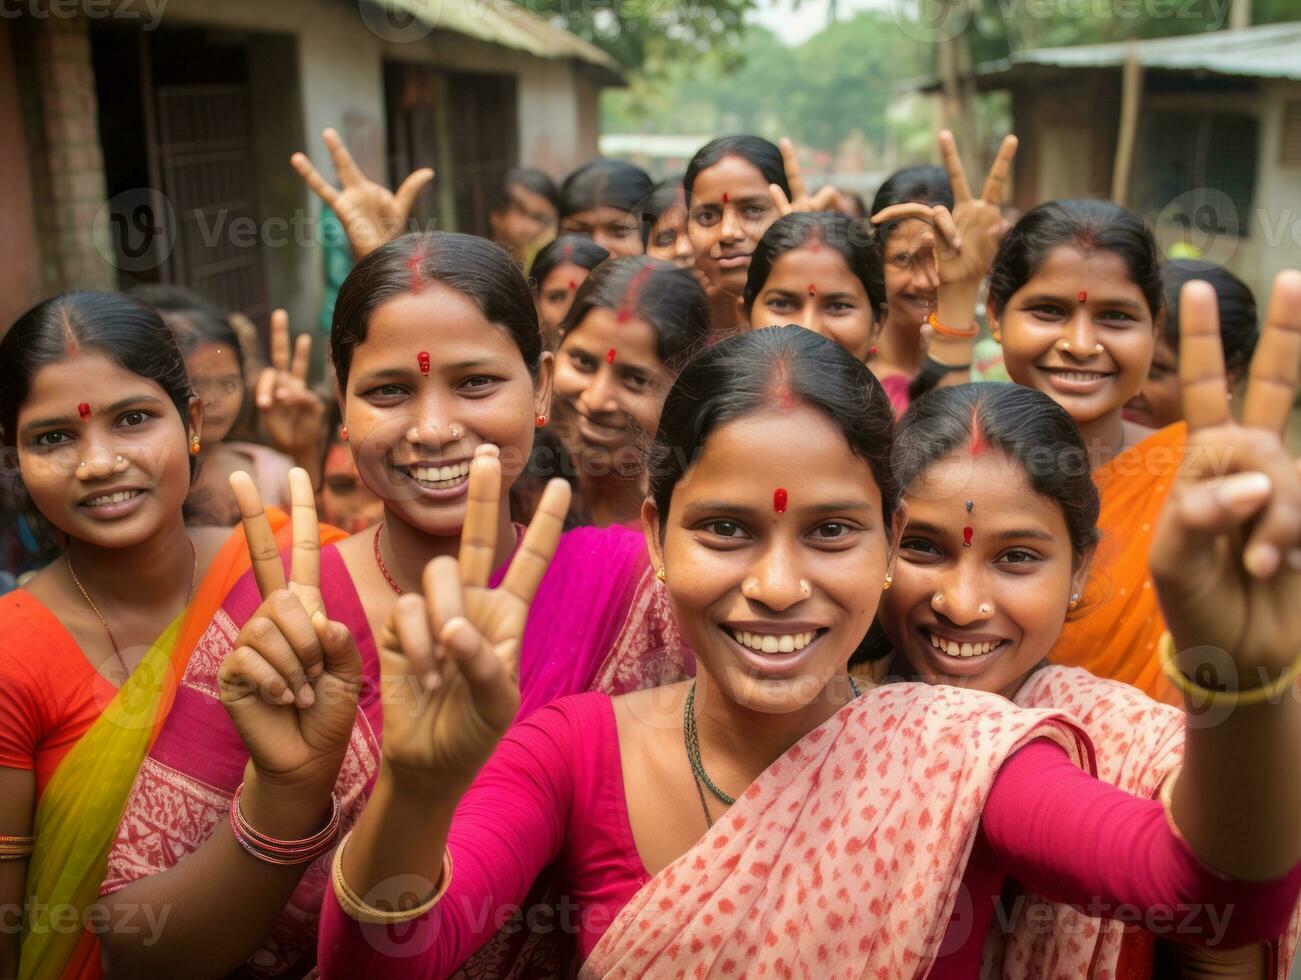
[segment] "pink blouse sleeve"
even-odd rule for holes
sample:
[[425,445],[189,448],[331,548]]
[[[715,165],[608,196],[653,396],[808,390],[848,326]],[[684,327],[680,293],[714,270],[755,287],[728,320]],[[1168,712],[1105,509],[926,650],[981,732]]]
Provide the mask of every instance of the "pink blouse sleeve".
[[[452,884],[437,906],[427,915],[395,927],[359,924],[343,912],[331,887],[326,889],[320,924],[318,964],[321,978],[406,978],[447,976],[493,935],[503,922],[501,914],[515,911],[538,875],[561,851],[569,824],[578,754],[585,742],[577,737],[573,699],[542,707],[508,732],[459,805],[450,830],[448,846],[453,860]],[[599,732],[589,732],[585,744],[598,745]]]
[[1161,937],[1187,944],[1231,948],[1275,938],[1286,930],[1301,887],[1301,864],[1282,877],[1265,883],[1228,879],[1207,868],[1169,825],[1161,802],[1131,796],[1082,772],[1055,743],[1039,740],[1019,750],[1003,766],[988,796],[980,828],[1002,868],[1024,887],[1051,900],[1071,904],[1090,915],[1138,922]]

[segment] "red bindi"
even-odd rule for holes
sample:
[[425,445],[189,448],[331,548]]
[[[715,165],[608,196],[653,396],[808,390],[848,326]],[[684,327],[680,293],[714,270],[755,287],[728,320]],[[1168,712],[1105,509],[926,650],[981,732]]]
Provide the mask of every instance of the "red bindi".
[[810,296],[816,296],[816,289],[815,284],[811,283],[807,286],[807,291]]
[[78,404],[78,413],[82,421],[88,420],[91,416],[91,409],[88,403],[83,402]]
[[780,515],[786,513],[788,502],[788,493],[786,489],[782,488],[778,488],[774,490],[773,499],[773,508],[775,512]]
[[722,195],[722,203],[726,205],[730,200],[728,193],[724,192]]
[[568,289],[571,291],[576,290],[578,284],[575,280],[571,279],[568,282]]
[[1077,300],[1081,303],[1085,303],[1087,300],[1087,291],[1081,290],[1077,295]]
[[963,547],[971,547],[972,540],[974,532],[973,528],[969,526],[963,527]]
[[608,364],[613,364],[616,358],[616,348],[610,348],[606,355],[606,359]]
[[424,351],[420,351],[417,356],[417,360],[420,373],[424,376],[428,376],[430,371],[430,355]]

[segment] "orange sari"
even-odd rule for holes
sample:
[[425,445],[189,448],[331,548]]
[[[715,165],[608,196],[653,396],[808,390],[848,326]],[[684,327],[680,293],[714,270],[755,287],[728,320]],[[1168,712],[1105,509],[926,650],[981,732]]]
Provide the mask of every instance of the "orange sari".
[[1156,653],[1156,644],[1166,627],[1148,569],[1148,559],[1158,517],[1178,471],[1188,435],[1185,424],[1179,423],[1153,433],[1140,443],[1125,450],[1093,473],[1101,495],[1100,540],[1080,608],[1082,615],[1067,622],[1049,657],[1055,663],[1083,668],[1098,676],[1131,684],[1158,701],[1182,708],[1182,696],[1164,677]]

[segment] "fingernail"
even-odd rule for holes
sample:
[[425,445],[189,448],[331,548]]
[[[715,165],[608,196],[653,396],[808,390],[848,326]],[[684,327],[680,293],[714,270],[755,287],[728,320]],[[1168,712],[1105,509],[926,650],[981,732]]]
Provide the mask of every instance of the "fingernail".
[[429,671],[423,675],[421,679],[424,690],[429,691],[435,690],[440,682],[440,675],[435,671]]
[[283,705],[288,705],[294,703],[294,695],[292,691],[286,688],[279,697],[279,702]]
[[1220,487],[1218,492],[1222,502],[1228,507],[1249,502],[1253,503],[1270,492],[1272,485],[1269,475],[1259,472],[1237,474],[1227,479]]
[[307,708],[311,707],[315,701],[315,696],[314,691],[309,684],[304,684],[298,693],[298,702],[300,707]]
[[1278,568],[1280,558],[1279,550],[1272,544],[1260,544],[1251,548],[1246,556],[1244,564],[1248,571],[1257,578],[1263,579],[1270,578]]
[[319,631],[324,631],[328,625],[328,621],[322,611],[318,610],[311,615],[310,620],[315,628]]

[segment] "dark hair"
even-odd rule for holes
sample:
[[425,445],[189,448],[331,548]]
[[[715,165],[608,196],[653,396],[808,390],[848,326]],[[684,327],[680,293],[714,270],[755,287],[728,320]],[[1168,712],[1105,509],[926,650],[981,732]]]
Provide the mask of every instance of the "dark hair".
[[1251,360],[1258,338],[1258,316],[1253,293],[1245,283],[1222,266],[1200,260],[1183,259],[1166,261],[1161,271],[1167,315],[1163,330],[1163,337],[1176,353],[1179,349],[1179,293],[1184,283],[1200,279],[1211,284],[1217,295],[1220,329],[1226,369],[1231,373],[1242,370]]
[[1028,211],[1001,239],[990,273],[986,305],[998,316],[1009,299],[1030,280],[1052,250],[1060,246],[1073,246],[1085,252],[1100,250],[1115,254],[1125,263],[1129,276],[1143,294],[1154,321],[1163,309],[1163,291],[1160,253],[1151,231],[1143,218],[1134,212],[1112,202],[1099,200],[1048,201]]
[[579,288],[560,330],[561,341],[594,308],[612,309],[643,319],[653,327],[656,335],[656,353],[670,371],[678,370],[686,360],[707,343],[710,331],[710,307],[703,289],[693,274],[670,263],[644,256],[632,256],[608,260],[597,267]]
[[766,231],[754,251],[749,268],[744,294],[744,309],[748,316],[755,300],[761,292],[777,259],[789,252],[805,248],[814,243],[827,246],[842,257],[852,273],[862,282],[867,293],[874,320],[881,320],[886,300],[881,246],[873,227],[837,212],[796,212],[777,219]]
[[554,239],[542,247],[533,258],[528,275],[530,284],[535,294],[539,292],[547,276],[558,266],[570,263],[590,271],[609,257],[608,251],[585,235],[565,234]]
[[[873,199],[869,217],[890,206],[905,203],[919,203],[929,205],[942,205],[952,210],[955,205],[952,187],[946,170],[942,167],[930,165],[920,165],[901,168],[890,175],[879,187]],[[878,229],[878,234],[883,244],[900,224],[897,220],[883,223]]]
[[661,513],[661,534],[675,488],[716,427],[775,405],[774,396],[805,404],[826,416],[842,432],[852,453],[867,462],[882,495],[883,517],[888,526],[899,498],[890,460],[894,413],[882,386],[865,366],[833,341],[797,326],[767,327],[738,334],[706,349],[686,364],[666,398],[649,461],[649,493]]
[[683,207],[685,203],[682,177],[678,176],[661,181],[638,205],[635,212],[639,215],[643,246],[648,246],[654,226],[663,215],[675,207]]
[[406,233],[374,250],[354,267],[340,288],[334,307],[331,334],[331,352],[340,391],[346,390],[353,350],[366,340],[370,319],[375,309],[390,299],[424,288],[429,283],[439,282],[473,300],[488,321],[502,328],[514,342],[531,374],[539,368],[543,347],[534,299],[519,267],[503,247],[476,236],[450,232]]
[[31,382],[41,367],[68,359],[70,350],[93,351],[106,355],[125,370],[156,383],[167,394],[187,429],[189,403],[194,394],[182,355],[173,336],[156,311],[133,298],[114,293],[73,291],[60,294],[39,304],[22,314],[0,341],[0,426],[6,446],[16,446],[18,412],[29,394]]
[[145,285],[132,288],[128,295],[158,311],[166,324],[172,331],[183,354],[189,356],[199,345],[212,344],[227,346],[233,349],[243,369],[243,354],[237,333],[219,309],[194,291],[175,285]]
[[729,156],[739,157],[754,166],[762,175],[766,183],[778,185],[789,199],[791,192],[781,152],[777,145],[761,137],[750,135],[738,135],[716,138],[699,149],[690,160],[683,178],[683,186],[686,203],[690,203],[694,184],[700,173]]
[[653,183],[644,170],[624,161],[600,158],[582,165],[566,177],[560,191],[560,214],[562,218],[581,212],[607,206],[630,212],[652,191]]
[[560,209],[560,193],[555,183],[549,175],[537,168],[519,167],[508,171],[501,185],[497,203],[494,210],[501,211],[511,204],[510,189],[517,186],[546,199],[558,213]]
[[1066,521],[1074,554],[1079,558],[1098,541],[1097,521],[1100,507],[1100,495],[1093,480],[1091,462],[1079,429],[1068,413],[1045,394],[1035,389],[1008,383],[969,383],[935,389],[911,404],[896,427],[892,459],[894,473],[903,494],[935,463],[957,449],[970,446],[973,455],[985,448],[999,451],[1022,466],[1034,491],[1058,504]]

